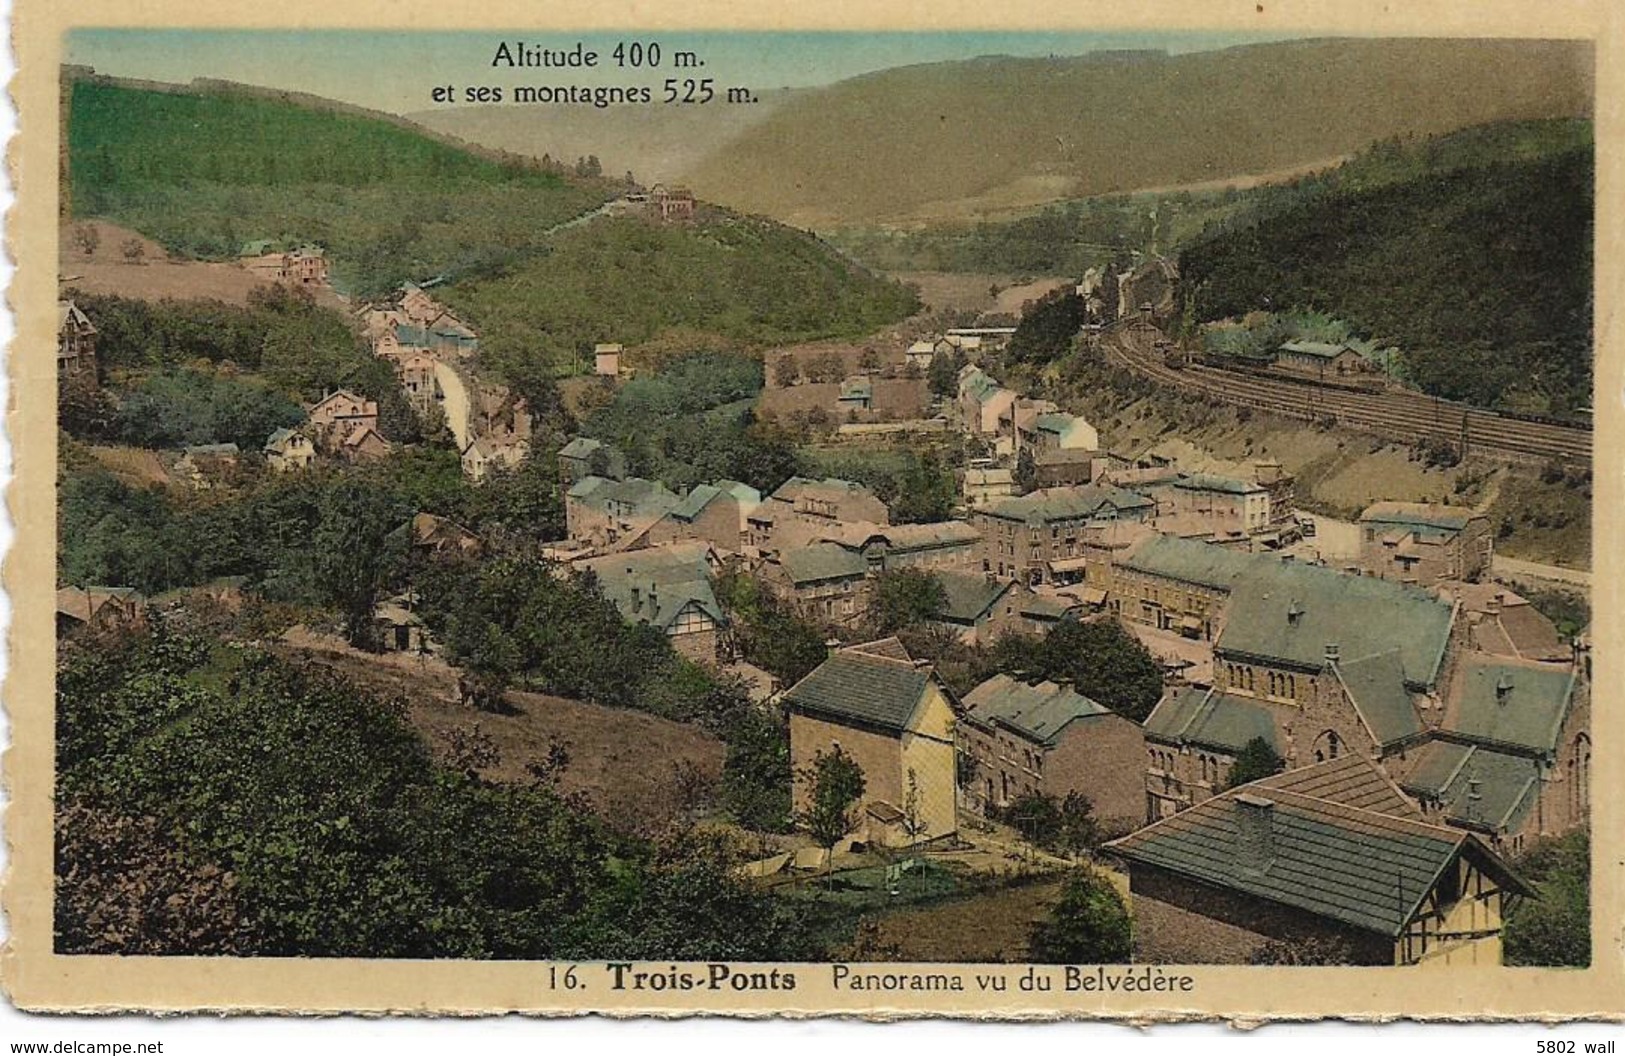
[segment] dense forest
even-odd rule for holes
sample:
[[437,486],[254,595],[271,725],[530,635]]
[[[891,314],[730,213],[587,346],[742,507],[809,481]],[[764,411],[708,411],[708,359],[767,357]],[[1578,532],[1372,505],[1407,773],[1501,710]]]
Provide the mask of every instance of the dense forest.
[[1186,246],[1180,254],[1183,298],[1194,321],[1219,320],[1258,310],[1309,308],[1336,316],[1373,341],[1399,347],[1399,370],[1426,392],[1487,406],[1566,416],[1591,403],[1593,160],[1589,139],[1567,124],[1519,138],[1516,130],[1480,130],[1418,148],[1386,143],[1349,171],[1274,194],[1250,217],[1232,219]]

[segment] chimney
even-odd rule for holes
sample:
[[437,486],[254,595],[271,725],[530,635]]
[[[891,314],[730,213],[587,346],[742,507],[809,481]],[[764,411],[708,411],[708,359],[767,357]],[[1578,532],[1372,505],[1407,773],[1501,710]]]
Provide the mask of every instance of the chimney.
[[[634,584],[631,588],[631,608],[634,615],[641,611],[642,597],[641,588]],[[628,569],[629,577],[632,569]]]
[[1482,798],[1480,791],[1481,781],[1475,776],[1469,780],[1469,791],[1466,799],[1465,816],[1464,820],[1470,823],[1476,822],[1478,818],[1478,805]]
[[1305,611],[1294,599],[1289,604],[1287,612],[1287,621],[1290,626],[1297,626],[1300,624]]
[[1496,591],[1485,607],[1488,614],[1493,615],[1499,614],[1505,601],[1505,591]]
[[1324,651],[1325,660],[1328,665],[1338,665],[1340,658],[1340,645],[1336,642],[1329,642],[1325,644]]
[[1510,674],[1503,672],[1497,679],[1495,689],[1497,702],[1503,705],[1507,703],[1513,690],[1513,681]]
[[1243,873],[1264,873],[1273,861],[1273,813],[1275,804],[1272,800],[1246,793],[1235,796],[1236,811],[1235,820],[1238,836],[1237,851],[1240,866]]

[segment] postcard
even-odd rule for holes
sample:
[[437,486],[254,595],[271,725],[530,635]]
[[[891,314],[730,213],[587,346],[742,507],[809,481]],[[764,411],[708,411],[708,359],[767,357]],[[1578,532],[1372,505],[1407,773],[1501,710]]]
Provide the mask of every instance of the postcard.
[[1619,24],[1598,4],[1285,5],[768,7],[370,3],[233,10],[178,1],[58,7],[22,0],[17,25],[12,394],[9,718],[5,991],[24,1010],[1186,1019],[1616,1019],[1625,1014],[1620,744],[1618,510],[1620,199]]

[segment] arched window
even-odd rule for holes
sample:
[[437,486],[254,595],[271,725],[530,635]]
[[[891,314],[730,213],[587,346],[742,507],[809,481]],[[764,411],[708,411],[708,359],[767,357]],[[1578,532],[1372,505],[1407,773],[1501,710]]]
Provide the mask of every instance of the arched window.
[[1316,762],[1323,762],[1338,758],[1343,747],[1339,736],[1334,730],[1326,729],[1315,740],[1313,747]]

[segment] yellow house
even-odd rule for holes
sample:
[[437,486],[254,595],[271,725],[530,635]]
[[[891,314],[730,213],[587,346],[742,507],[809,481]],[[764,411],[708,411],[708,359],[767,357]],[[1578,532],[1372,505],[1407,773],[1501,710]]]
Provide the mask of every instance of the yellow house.
[[855,834],[866,842],[892,846],[931,842],[953,835],[957,827],[957,795],[954,738],[957,707],[929,665],[914,661],[895,637],[839,650],[787,692],[784,699],[789,715],[795,810],[805,810],[813,792],[805,775],[819,755],[839,747],[864,773],[865,789],[858,806]]

